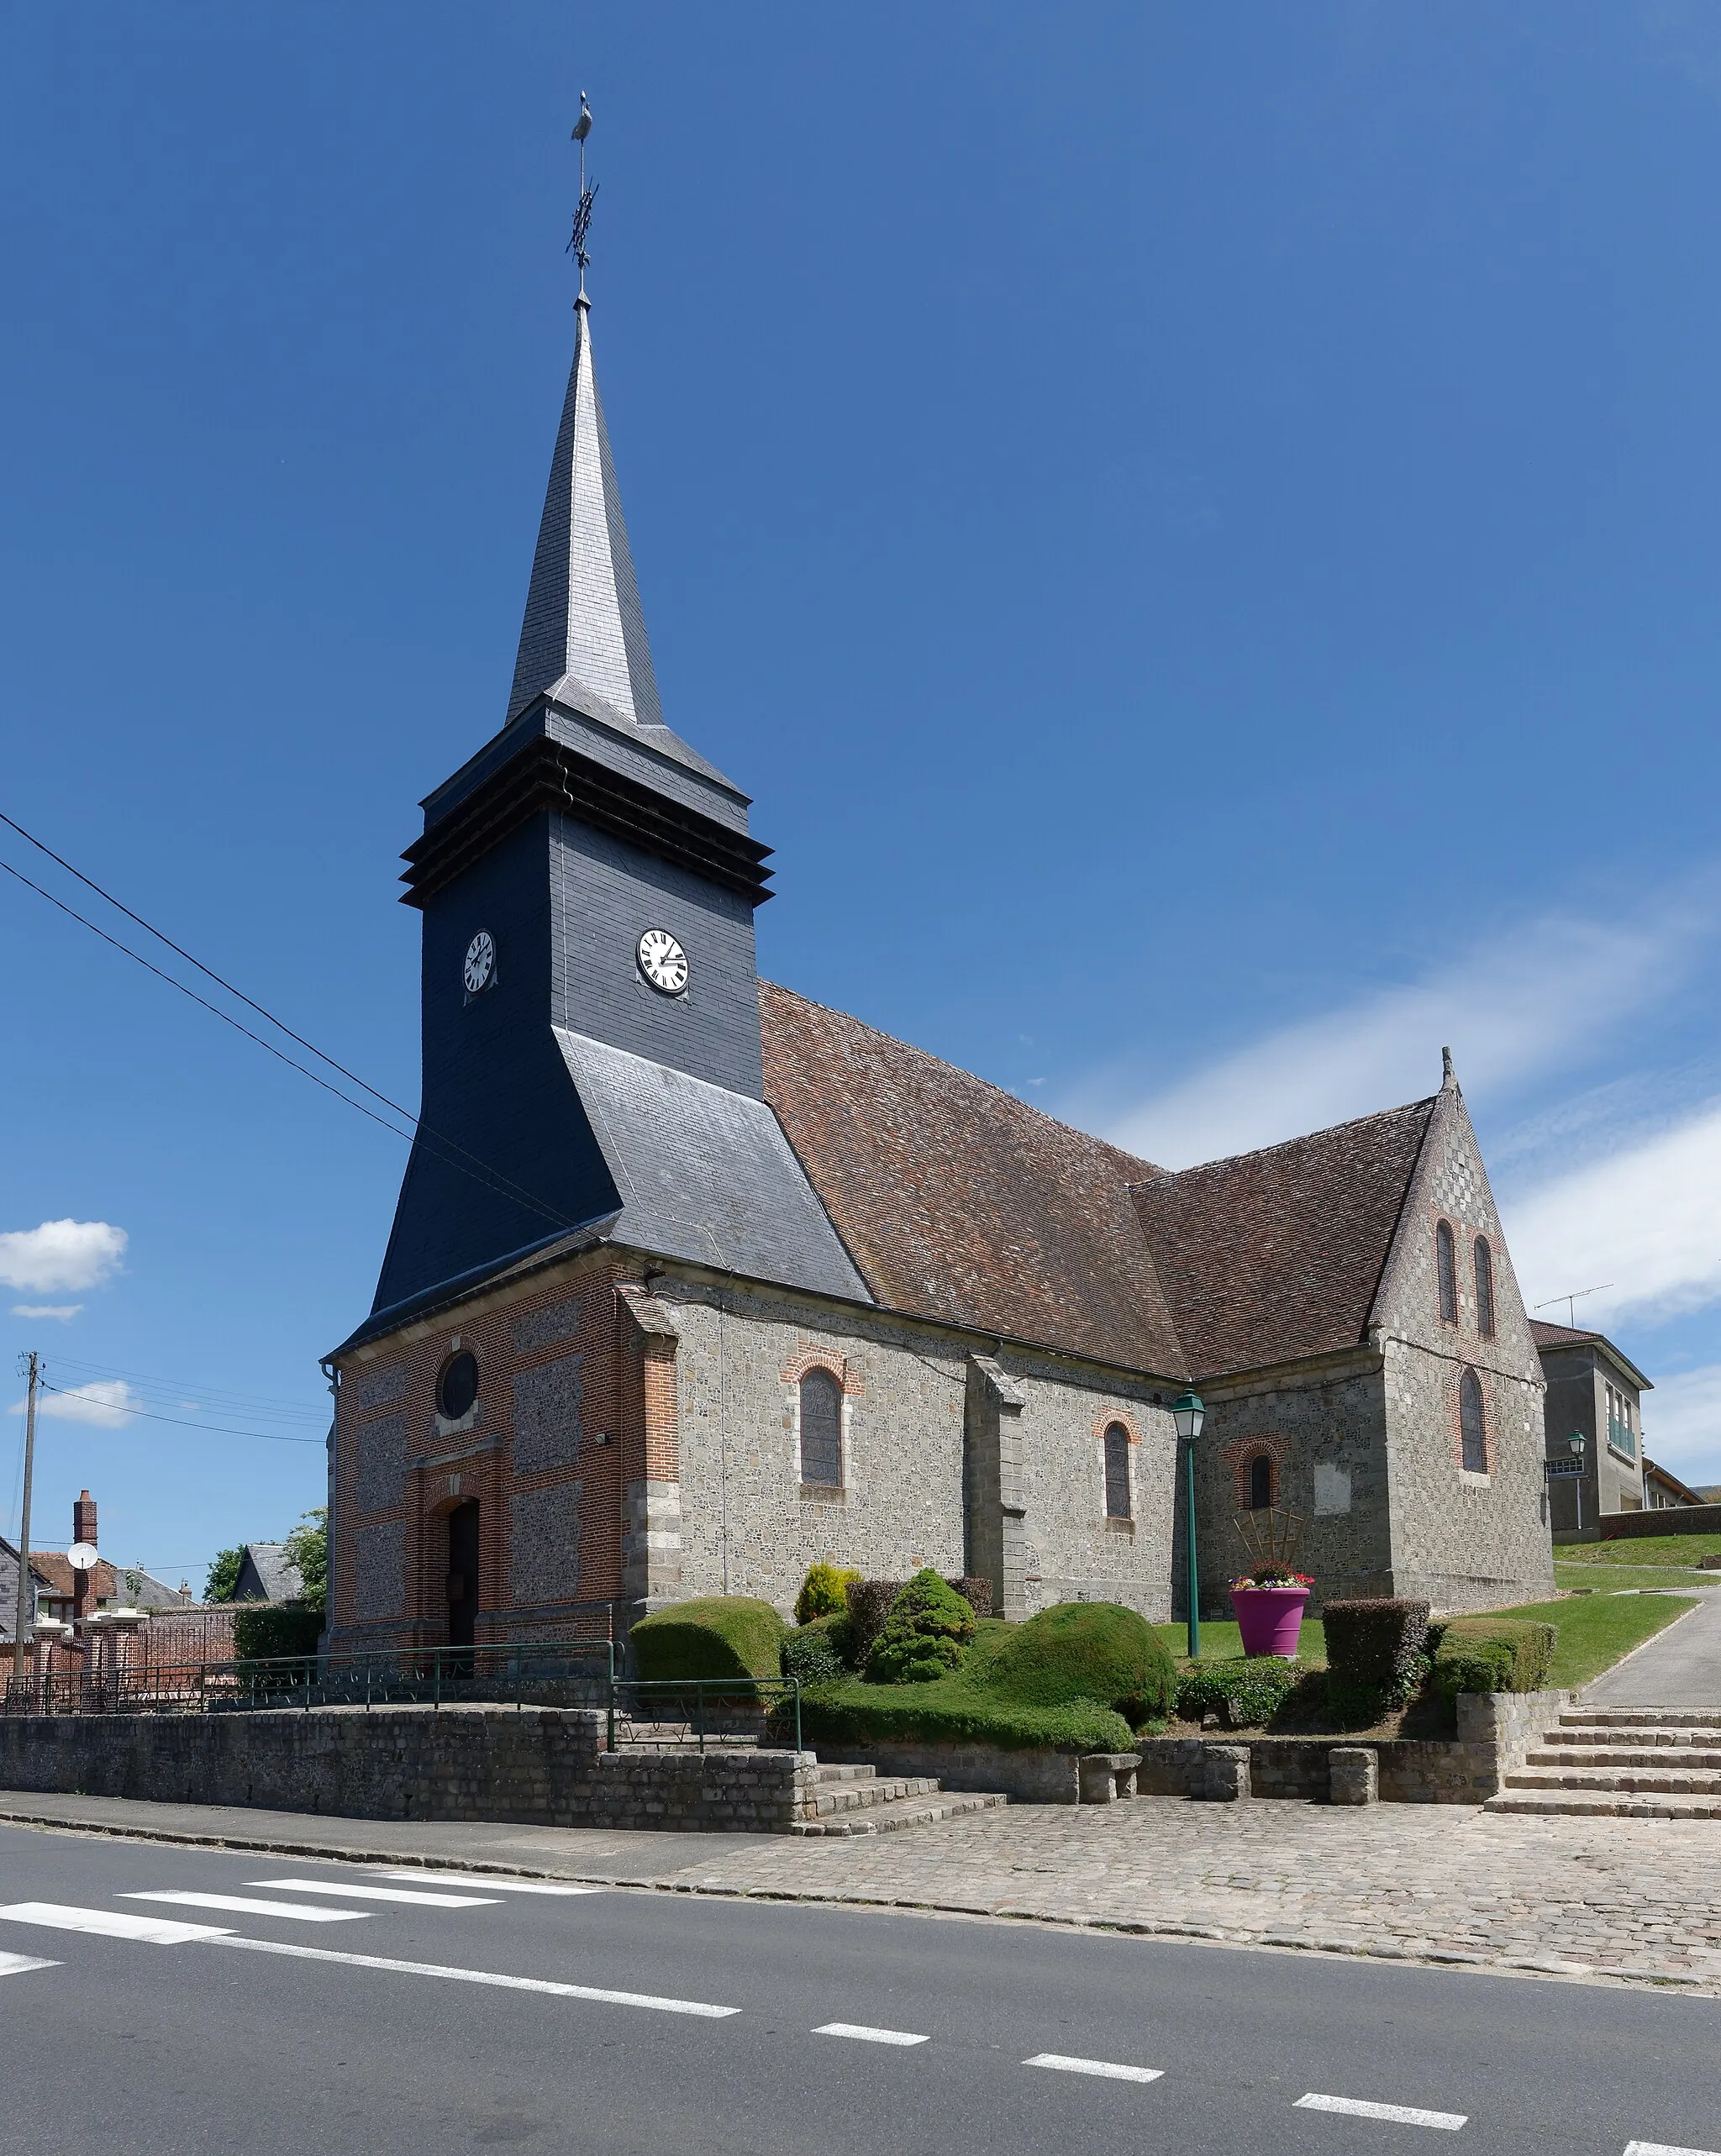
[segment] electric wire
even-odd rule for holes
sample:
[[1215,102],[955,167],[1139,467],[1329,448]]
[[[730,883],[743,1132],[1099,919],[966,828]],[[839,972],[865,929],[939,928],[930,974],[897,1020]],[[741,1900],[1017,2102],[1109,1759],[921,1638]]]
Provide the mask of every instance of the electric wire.
[[9,864],[0,860],[0,869],[113,948],[300,1074],[397,1138],[424,1137],[445,1163],[562,1228],[575,1225],[509,1177],[356,1076],[131,910],[1,811],[0,820],[85,886],[271,1025],[413,1127],[405,1133],[155,965]]
[[[324,1437],[304,1437],[280,1433],[263,1433],[184,1420],[115,1401],[91,1402],[109,1409],[127,1417],[146,1419],[215,1434],[231,1434],[258,1440],[325,1446]],[[63,1397],[75,1397],[88,1401],[88,1395],[72,1388],[60,1387],[45,1380],[40,1382],[40,1391]]]
[[308,1407],[302,1404],[234,1392],[228,1389],[181,1380],[170,1380],[56,1353],[51,1359],[55,1371],[83,1373],[92,1378],[118,1378],[129,1384],[174,1396],[181,1406],[187,1404],[178,1396],[194,1392],[201,1396],[198,1404],[210,1403],[214,1412],[233,1412],[254,1415],[264,1419],[327,1422],[327,1408]]

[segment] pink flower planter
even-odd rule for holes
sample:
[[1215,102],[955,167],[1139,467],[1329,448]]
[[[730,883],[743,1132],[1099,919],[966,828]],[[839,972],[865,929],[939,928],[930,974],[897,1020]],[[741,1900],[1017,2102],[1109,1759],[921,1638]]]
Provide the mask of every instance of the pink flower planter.
[[1310,1591],[1304,1585],[1231,1590],[1231,1598],[1245,1655],[1293,1658],[1297,1655],[1303,1612]]

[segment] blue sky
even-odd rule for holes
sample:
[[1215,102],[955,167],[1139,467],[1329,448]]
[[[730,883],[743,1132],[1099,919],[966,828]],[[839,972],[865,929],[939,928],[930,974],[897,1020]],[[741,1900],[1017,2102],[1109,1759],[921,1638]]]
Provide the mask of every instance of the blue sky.
[[[583,85],[595,106],[594,340],[668,719],[754,794],[782,892],[760,920],[764,970],[1174,1165],[1429,1092],[1451,1043],[1531,1300],[1608,1281],[1578,1308],[1648,1369],[1650,1449],[1693,1480],[1721,1480],[1721,1084],[1716,697],[1721,643],[1721,15],[1695,4],[908,8],[229,7],[8,8],[0,94],[0,213],[10,334],[0,343],[0,806],[386,1092],[416,1099],[417,918],[394,899],[418,801],[499,723],[571,341],[571,119]],[[286,1531],[322,1480],[321,1426],[317,1360],[369,1307],[404,1149],[0,878],[12,988],[1,1073],[0,1265],[7,1300],[3,1349],[39,1346],[58,1383],[129,1387],[42,1423],[35,1536],[64,1543],[76,1489],[97,1492],[108,1554],[194,1581],[217,1545]]]

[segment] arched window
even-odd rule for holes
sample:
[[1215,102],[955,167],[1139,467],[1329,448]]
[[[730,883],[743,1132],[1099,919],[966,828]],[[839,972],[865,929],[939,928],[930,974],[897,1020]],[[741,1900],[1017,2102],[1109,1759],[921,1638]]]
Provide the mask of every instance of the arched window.
[[1104,1459],[1105,1507],[1108,1518],[1127,1519],[1132,1517],[1129,1467],[1129,1439],[1128,1431],[1122,1424],[1114,1422],[1107,1427],[1103,1438]]
[[1482,1389],[1475,1371],[1465,1368],[1460,1378],[1460,1409],[1463,1467],[1466,1471],[1482,1474],[1488,1472],[1485,1416]]
[[842,1487],[842,1388],[830,1371],[816,1367],[808,1370],[800,1380],[800,1474],[802,1483],[834,1488]]
[[1273,1501],[1273,1482],[1272,1463],[1269,1455],[1263,1454],[1253,1457],[1249,1465],[1249,1509],[1255,1511],[1271,1509]]
[[1450,1227],[1442,1220],[1436,1227],[1436,1241],[1439,1317],[1443,1322],[1456,1325],[1458,1317],[1454,1238]]
[[1495,1317],[1492,1255],[1489,1244],[1484,1238],[1477,1237],[1474,1247],[1475,1276],[1478,1333],[1484,1338],[1493,1338],[1495,1332]]

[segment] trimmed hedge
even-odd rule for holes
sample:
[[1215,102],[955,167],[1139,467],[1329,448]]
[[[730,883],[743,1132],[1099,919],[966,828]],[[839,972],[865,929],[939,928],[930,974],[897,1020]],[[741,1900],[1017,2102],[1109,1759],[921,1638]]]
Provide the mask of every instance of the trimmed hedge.
[[859,1744],[888,1740],[927,1743],[986,1743],[1007,1749],[1045,1748],[1071,1752],[1128,1751],[1135,1740],[1124,1717],[1092,1700],[1074,1700],[1050,1706],[1021,1706],[970,1684],[964,1671],[933,1684],[881,1687],[850,1679],[803,1695],[802,1722],[804,1741]]
[[975,1629],[975,1614],[969,1603],[952,1591],[942,1576],[927,1568],[905,1586],[892,1605],[886,1623],[868,1650],[864,1671],[866,1680],[876,1685],[929,1682],[960,1665]]
[[1119,1605],[1092,1602],[1056,1605],[1009,1629],[986,1665],[983,1680],[989,1689],[1026,1706],[1049,1706],[1078,1699],[1097,1701],[1136,1724],[1165,1718],[1171,1712],[1177,1690],[1175,1667],[1166,1646],[1138,1612]]
[[277,1603],[239,1604],[235,1611],[233,1635],[234,1658],[242,1660],[314,1656],[325,1622],[324,1610],[302,1600]]
[[851,1655],[855,1666],[863,1667],[873,1642],[882,1631],[891,1607],[905,1582],[875,1580],[857,1580],[847,1585],[846,1604],[851,1627]]
[[1177,1680],[1176,1705],[1179,1718],[1198,1724],[1208,1712],[1218,1712],[1224,1725],[1234,1728],[1269,1724],[1309,1674],[1308,1665],[1273,1656],[1233,1658],[1191,1665]]
[[1426,1649],[1429,1625],[1429,1605],[1425,1601],[1386,1598],[1329,1601],[1324,1606],[1323,1614],[1329,1667],[1336,1675],[1356,1684],[1387,1688],[1403,1684]]
[[1462,1693],[1529,1692],[1543,1689],[1550,1670],[1558,1639],[1558,1627],[1550,1622],[1493,1617],[1453,1619],[1444,1626],[1434,1659],[1435,1681],[1448,1701]]
[[771,1603],[750,1596],[701,1598],[676,1604],[642,1621],[633,1628],[631,1641],[639,1678],[650,1681],[740,1677],[774,1680],[779,1676],[787,1627]]

